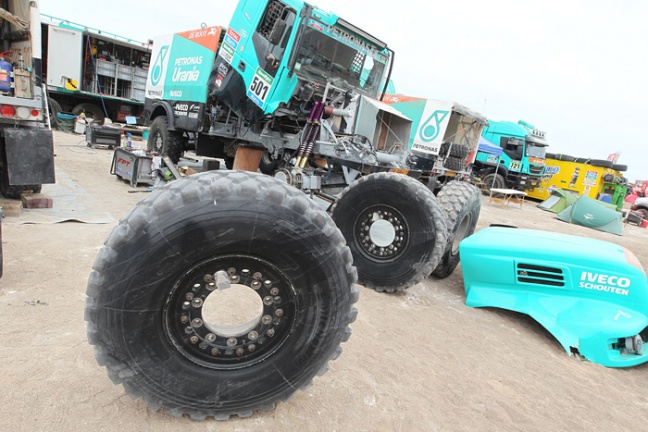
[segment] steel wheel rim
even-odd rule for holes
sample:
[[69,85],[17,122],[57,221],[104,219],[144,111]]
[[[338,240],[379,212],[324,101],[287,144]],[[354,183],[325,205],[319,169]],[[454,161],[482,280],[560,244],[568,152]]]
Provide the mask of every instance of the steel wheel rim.
[[[390,261],[396,259],[405,252],[409,243],[409,228],[406,220],[403,214],[395,208],[385,205],[374,205],[364,210],[356,220],[354,228],[354,236],[355,242],[362,254],[368,258],[375,261]],[[380,224],[379,228],[384,233],[379,233],[376,229],[376,224]],[[387,233],[384,232],[386,230],[390,231]]]
[[[268,262],[252,256],[230,255],[212,258],[194,265],[179,278],[168,295],[163,310],[164,329],[167,337],[175,349],[187,359],[201,366],[213,369],[237,369],[247,367],[262,361],[273,355],[285,342],[295,322],[297,301],[294,288],[286,277],[274,266]],[[257,321],[249,323],[235,335],[222,333],[203,319],[202,308],[206,300],[211,294],[219,289],[213,276],[217,271],[225,271],[229,275],[232,284],[245,285],[259,294],[264,310]]]
[[158,153],[162,154],[164,143],[164,141],[161,132],[156,132],[154,136],[153,143],[153,150]]

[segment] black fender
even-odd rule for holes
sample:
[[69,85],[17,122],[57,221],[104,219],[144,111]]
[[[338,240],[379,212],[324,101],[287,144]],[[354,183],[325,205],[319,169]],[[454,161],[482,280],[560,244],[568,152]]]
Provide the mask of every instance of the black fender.
[[155,100],[147,99],[145,103],[145,109],[143,115],[144,125],[149,126],[156,117],[163,115],[167,117],[168,129],[172,131],[176,131],[175,124],[174,113],[172,105],[167,100]]

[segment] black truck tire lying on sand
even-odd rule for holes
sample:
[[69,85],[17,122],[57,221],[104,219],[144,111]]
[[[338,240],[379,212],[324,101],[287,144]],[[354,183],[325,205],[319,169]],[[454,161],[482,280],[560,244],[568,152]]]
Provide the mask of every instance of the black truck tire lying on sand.
[[184,152],[184,138],[180,132],[170,131],[168,128],[168,121],[166,116],[158,116],[152,122],[149,129],[149,137],[147,143],[147,148],[149,152],[154,152],[162,156],[168,156],[173,163],[178,163]]
[[[302,192],[269,177],[254,173],[213,171],[182,179],[153,192],[131,210],[111,233],[96,260],[88,282],[85,318],[88,322],[88,336],[100,365],[106,366],[110,379],[133,397],[142,397],[151,409],[164,408],[174,416],[187,415],[196,420],[207,418],[226,419],[233,415],[247,417],[257,410],[268,410],[311,382],[314,375],[326,373],[327,363],[341,353],[340,344],[350,337],[349,325],[358,314],[352,304],[357,301],[356,273],[350,252],[332,219]],[[213,307],[229,307],[233,318],[252,317],[248,323],[222,323],[220,309],[214,314]],[[253,297],[255,307],[244,308],[239,294],[227,301],[227,290],[242,290]]]
[[458,181],[451,181],[444,186],[438,194],[437,197],[441,206],[444,210],[447,218],[448,232],[448,245],[441,261],[437,268],[433,271],[432,275],[438,278],[444,278],[450,275],[459,263],[460,259],[459,252],[459,242],[474,233],[481,209],[481,191],[476,187],[470,183]]
[[359,283],[380,292],[384,291],[389,292],[401,291],[419,282],[426,277],[435,269],[443,254],[446,246],[447,230],[445,215],[433,193],[419,181],[401,174],[391,173],[377,173],[362,177],[354,182],[343,191],[332,210],[332,216],[345,238],[353,256],[353,261],[358,271]]

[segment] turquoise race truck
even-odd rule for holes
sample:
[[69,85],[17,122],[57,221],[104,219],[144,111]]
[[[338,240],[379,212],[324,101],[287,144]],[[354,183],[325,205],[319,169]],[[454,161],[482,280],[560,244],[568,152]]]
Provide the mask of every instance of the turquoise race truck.
[[[448,238],[454,237],[466,212],[471,219],[467,235],[478,218],[474,188],[467,182],[468,172],[486,117],[449,104],[435,108],[423,99],[418,118],[411,119],[395,104],[383,103],[392,68],[393,53],[384,42],[339,17],[299,1],[240,2],[228,28],[210,27],[155,38],[146,92],[144,120],[150,127],[148,149],[176,161],[193,144],[197,155],[224,159],[229,168],[257,171],[265,154],[274,162],[267,173],[303,191],[329,209],[352,250],[361,283],[381,291],[402,291],[434,271],[438,277],[448,276],[457,265],[459,256],[450,252]],[[435,129],[434,142],[427,136],[410,149],[412,135],[422,126],[427,135]],[[407,219],[416,216],[428,235],[413,237],[415,223]],[[413,209],[413,204],[419,195],[430,198],[429,204]],[[458,201],[451,210],[444,210],[448,194]],[[388,235],[381,240],[376,233],[383,224]],[[356,226],[363,223],[372,229],[363,234]],[[393,203],[397,196],[403,197],[403,203]],[[457,144],[441,143],[445,137]],[[454,162],[450,169],[439,169]],[[391,193],[390,185],[399,193]]]
[[[88,336],[100,363],[106,365],[110,377],[130,394],[141,396],[154,410],[163,407],[176,416],[186,414],[193,418],[247,416],[256,410],[268,410],[325,371],[327,362],[340,354],[340,344],[350,336],[349,324],[355,319],[356,281],[378,291],[399,292],[431,275],[447,277],[459,263],[459,242],[474,231],[482,202],[479,190],[459,176],[445,182],[435,196],[430,178],[442,149],[432,149],[433,128],[442,117],[453,118],[447,132],[470,126],[471,140],[477,141],[486,118],[462,122],[458,114],[433,112],[424,120],[427,143],[409,150],[413,120],[383,101],[393,64],[393,52],[384,42],[336,15],[298,0],[240,1],[228,27],[207,27],[155,38],[146,87],[144,120],[149,126],[148,150],[175,161],[192,145],[198,155],[223,159],[236,170],[216,170],[190,176],[155,190],[120,221],[98,256],[87,287]],[[280,162],[271,176],[256,173],[264,152]]]
[[545,132],[536,129],[533,125],[521,120],[516,123],[508,121],[496,121],[490,120],[488,125],[483,132],[483,137],[490,142],[501,147],[503,151],[501,156],[497,157],[485,152],[478,152],[473,168],[475,175],[481,178],[485,188],[512,188],[520,190],[532,190],[539,186],[545,169],[545,154],[548,143],[545,137]]

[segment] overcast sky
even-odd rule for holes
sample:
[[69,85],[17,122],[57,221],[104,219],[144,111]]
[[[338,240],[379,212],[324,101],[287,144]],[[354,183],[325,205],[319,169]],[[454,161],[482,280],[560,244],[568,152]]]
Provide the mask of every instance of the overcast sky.
[[[648,179],[648,143],[644,142],[643,125],[648,123],[648,48],[648,0],[466,0],[460,1],[314,0],[310,2],[342,17],[387,43],[396,52],[393,78],[398,93],[429,98],[456,101],[486,115],[493,120],[524,120],[545,131],[550,145],[548,152],[601,159],[616,151],[622,152],[618,163],[630,166],[625,176],[632,180]],[[202,24],[228,26],[237,0],[119,0],[103,1],[41,0],[41,12],[138,40],[151,39],[158,35],[198,28]]]

